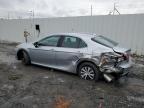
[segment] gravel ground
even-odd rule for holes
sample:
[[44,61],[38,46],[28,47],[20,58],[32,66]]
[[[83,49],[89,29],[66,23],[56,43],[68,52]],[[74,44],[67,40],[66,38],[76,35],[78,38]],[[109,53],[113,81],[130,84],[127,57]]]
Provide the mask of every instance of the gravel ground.
[[123,78],[117,83],[107,83],[102,80],[98,82],[84,80],[80,79],[77,75],[42,67],[33,65],[29,66],[25,66],[20,63],[22,62],[15,60],[15,54],[14,49],[16,44],[0,44],[0,108],[144,108],[144,58],[135,58],[135,62],[134,66],[131,70],[130,74],[127,78]]

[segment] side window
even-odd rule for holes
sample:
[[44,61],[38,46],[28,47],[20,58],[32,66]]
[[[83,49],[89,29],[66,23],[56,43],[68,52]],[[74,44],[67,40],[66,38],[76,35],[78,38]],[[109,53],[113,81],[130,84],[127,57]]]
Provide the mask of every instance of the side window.
[[62,43],[62,47],[71,48],[78,48],[79,40],[78,38],[70,36],[65,36],[63,42]]
[[79,46],[79,48],[83,48],[87,47],[87,45],[84,41],[80,39]]
[[39,41],[39,44],[46,46],[57,46],[58,42],[60,38],[60,36],[51,36],[46,38],[45,38]]

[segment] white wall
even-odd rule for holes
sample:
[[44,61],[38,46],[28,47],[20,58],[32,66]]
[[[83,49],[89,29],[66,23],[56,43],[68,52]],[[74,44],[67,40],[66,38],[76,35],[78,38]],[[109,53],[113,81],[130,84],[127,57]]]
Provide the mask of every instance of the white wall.
[[39,24],[40,26],[41,34],[40,32],[40,37],[45,36],[50,33],[67,32],[83,32],[101,34],[105,36],[109,37],[127,47],[132,48],[132,51],[137,53],[138,54],[144,54],[144,47],[143,49],[144,43],[144,14],[137,14],[133,15],[113,15],[94,16],[76,17],[68,17],[58,18],[54,18],[32,19],[26,19],[6,20],[0,20],[0,39],[3,40],[13,41],[20,42],[24,42],[24,38],[23,35],[24,29],[25,29],[31,33],[31,38],[28,40],[31,41],[37,38],[37,33],[35,29],[35,24]]

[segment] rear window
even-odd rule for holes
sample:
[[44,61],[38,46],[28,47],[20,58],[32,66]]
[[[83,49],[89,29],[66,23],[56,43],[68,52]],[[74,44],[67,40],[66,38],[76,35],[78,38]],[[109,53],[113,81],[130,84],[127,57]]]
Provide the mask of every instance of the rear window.
[[101,36],[98,36],[91,38],[91,40],[105,46],[108,47],[112,48],[118,45],[118,43],[106,37],[99,35]]
[[64,36],[64,38],[61,44],[61,47],[72,48],[83,48],[87,47],[87,44],[81,39],[77,37],[71,36]]
[[80,39],[79,46],[79,48],[83,48],[87,47],[87,45],[84,41]]
[[71,48],[77,48],[78,47],[79,39],[75,37],[69,36],[65,36],[65,37],[62,43],[62,47]]

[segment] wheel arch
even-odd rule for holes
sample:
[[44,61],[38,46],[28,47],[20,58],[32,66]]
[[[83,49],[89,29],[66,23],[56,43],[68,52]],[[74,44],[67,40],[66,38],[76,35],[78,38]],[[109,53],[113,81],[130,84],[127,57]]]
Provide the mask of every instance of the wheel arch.
[[17,59],[20,60],[22,59],[23,55],[22,51],[23,52],[24,51],[29,55],[28,51],[27,50],[22,48],[23,49],[19,49],[17,52]]
[[91,60],[87,59],[82,59],[84,60],[79,60],[77,63],[76,69],[76,73],[78,73],[79,66],[84,63],[87,62],[93,64],[95,67],[96,65],[96,68],[100,69],[99,68],[98,64]]

